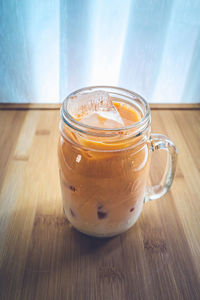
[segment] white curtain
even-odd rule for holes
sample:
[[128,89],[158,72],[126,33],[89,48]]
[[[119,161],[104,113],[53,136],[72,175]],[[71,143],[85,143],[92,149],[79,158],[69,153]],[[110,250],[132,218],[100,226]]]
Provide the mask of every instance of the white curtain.
[[130,89],[142,95],[150,102],[200,102],[200,0],[77,0],[0,0],[0,102],[60,102],[66,95],[74,90],[85,86],[102,84],[118,86]]

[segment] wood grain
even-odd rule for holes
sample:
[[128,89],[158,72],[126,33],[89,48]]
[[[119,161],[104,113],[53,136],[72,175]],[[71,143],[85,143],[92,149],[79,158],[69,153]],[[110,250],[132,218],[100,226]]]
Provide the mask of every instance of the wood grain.
[[[46,103],[0,103],[0,110],[59,110],[61,106],[61,103],[52,103],[54,104]],[[163,104],[157,103],[151,103],[150,106],[152,110],[200,110],[200,103],[187,103],[183,104],[177,103],[161,103]]]
[[[200,112],[196,110],[152,110],[152,132],[167,134],[177,145],[179,154],[177,171],[174,183],[169,193],[160,199],[145,204],[142,214],[133,228],[126,233],[111,239],[96,239],[81,234],[72,228],[63,215],[58,173],[57,158],[57,149],[59,114],[57,109],[46,110],[0,110],[0,147],[1,151],[0,162],[0,299],[67,299],[72,300],[109,299],[129,300],[136,299],[199,299],[200,291],[200,195],[200,152],[199,148],[200,136]],[[163,158],[158,154],[151,168],[151,181],[156,182],[159,178],[164,167]]]

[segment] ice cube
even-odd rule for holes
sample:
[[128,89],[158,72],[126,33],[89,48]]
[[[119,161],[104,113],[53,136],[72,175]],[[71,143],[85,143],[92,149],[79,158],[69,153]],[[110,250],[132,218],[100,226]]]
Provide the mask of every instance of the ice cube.
[[115,107],[110,96],[107,92],[103,91],[94,91],[96,92],[87,93],[71,96],[68,101],[68,111],[73,118],[82,123],[93,126],[97,127],[106,128],[118,128],[124,126],[124,123],[119,113]]

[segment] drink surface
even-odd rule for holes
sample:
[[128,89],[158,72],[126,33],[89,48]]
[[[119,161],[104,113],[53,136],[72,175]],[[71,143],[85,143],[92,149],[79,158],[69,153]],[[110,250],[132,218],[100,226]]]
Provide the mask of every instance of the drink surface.
[[[90,235],[102,237],[112,236],[120,233],[131,227],[137,220],[141,212],[143,204],[145,189],[149,166],[149,151],[147,142],[142,137],[136,138],[122,139],[107,141],[100,137],[88,136],[76,132],[68,127],[63,126],[58,146],[59,163],[62,194],[64,211],[71,224],[80,231]],[[138,112],[129,105],[113,99],[113,103],[121,117],[125,126],[128,126],[139,121],[141,117]],[[99,127],[103,127],[106,120],[102,117],[98,116]],[[80,122],[83,120],[76,118]]]

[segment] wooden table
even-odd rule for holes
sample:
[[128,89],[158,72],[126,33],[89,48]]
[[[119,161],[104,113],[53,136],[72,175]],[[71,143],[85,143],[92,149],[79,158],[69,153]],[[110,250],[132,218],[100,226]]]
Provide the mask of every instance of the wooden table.
[[[95,239],[81,234],[72,228],[63,215],[59,182],[57,160],[57,148],[59,115],[58,106],[45,106],[35,105],[26,106],[0,105],[0,112],[0,295],[0,299],[16,300],[20,299],[63,299],[76,300],[149,299],[200,299],[200,133],[200,106],[161,106],[153,105],[152,114],[152,132],[158,132],[168,135],[176,144],[179,152],[178,165],[175,180],[170,192],[160,199],[145,204],[142,214],[135,226],[126,233],[111,239]],[[159,159],[153,167],[150,177],[155,179],[159,172]]]

